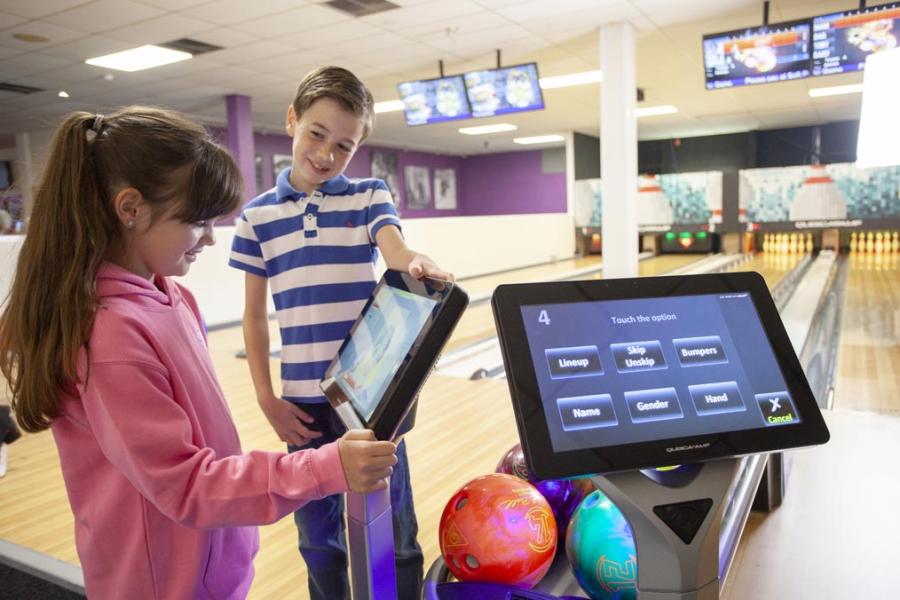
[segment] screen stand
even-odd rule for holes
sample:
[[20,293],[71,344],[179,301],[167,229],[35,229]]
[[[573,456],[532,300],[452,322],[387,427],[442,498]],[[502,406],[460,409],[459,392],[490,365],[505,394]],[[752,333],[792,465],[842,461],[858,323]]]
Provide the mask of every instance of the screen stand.
[[350,561],[352,596],[354,600],[396,600],[397,596],[395,559],[390,489],[389,485],[386,489],[366,494],[350,493],[346,494],[348,537],[348,549]]
[[644,470],[594,476],[592,480],[620,509],[630,523],[637,551],[637,582],[638,600],[719,600],[719,557],[718,550],[719,532],[726,494],[733,481],[739,462],[738,458],[728,458],[709,462],[685,465],[670,471]]

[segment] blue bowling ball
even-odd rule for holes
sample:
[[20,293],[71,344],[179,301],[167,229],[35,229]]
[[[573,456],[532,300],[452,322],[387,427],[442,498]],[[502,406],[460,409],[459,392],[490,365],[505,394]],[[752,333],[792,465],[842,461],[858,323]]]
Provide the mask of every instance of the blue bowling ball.
[[599,490],[588,495],[577,508],[571,520],[566,538],[566,550],[570,565],[580,586],[593,600],[637,600],[637,561],[634,540],[629,523],[613,502]]

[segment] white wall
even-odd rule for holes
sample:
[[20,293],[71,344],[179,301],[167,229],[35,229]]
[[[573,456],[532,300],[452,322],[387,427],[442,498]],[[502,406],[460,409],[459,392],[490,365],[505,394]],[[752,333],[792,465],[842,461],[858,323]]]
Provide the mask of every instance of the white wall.
[[[431,257],[441,266],[461,278],[570,257],[574,251],[574,227],[571,215],[556,214],[459,217],[424,219],[410,219],[403,222],[404,235],[410,247]],[[181,280],[195,295],[208,325],[213,326],[238,322],[242,316],[244,299],[243,272],[228,266],[228,257],[234,233],[234,227],[217,227],[216,232],[217,244],[205,248],[187,276]],[[22,236],[1,236],[0,241],[0,298],[5,299],[13,276]],[[270,299],[270,311],[274,310]]]

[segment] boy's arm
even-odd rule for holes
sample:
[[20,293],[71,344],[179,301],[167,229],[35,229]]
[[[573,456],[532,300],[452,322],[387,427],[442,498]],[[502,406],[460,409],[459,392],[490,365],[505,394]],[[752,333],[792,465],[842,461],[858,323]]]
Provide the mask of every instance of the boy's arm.
[[292,403],[284,400],[275,395],[271,378],[269,356],[270,347],[267,302],[267,279],[248,272],[245,275],[245,307],[243,321],[243,333],[248,362],[259,405],[275,431],[281,440],[296,446],[303,446],[312,438],[321,437],[321,433],[308,429],[303,423],[313,423],[313,418],[304,411]]
[[441,269],[432,259],[409,248],[406,244],[397,227],[391,224],[380,227],[376,234],[376,242],[385,260],[386,265],[391,269],[408,272],[415,277],[420,278],[426,276],[447,281],[455,281],[454,275],[450,272]]

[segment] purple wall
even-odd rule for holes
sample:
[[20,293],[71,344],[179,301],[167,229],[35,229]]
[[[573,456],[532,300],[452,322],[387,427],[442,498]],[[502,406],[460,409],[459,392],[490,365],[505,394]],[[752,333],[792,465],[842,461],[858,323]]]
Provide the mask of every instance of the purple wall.
[[[398,164],[399,192],[395,200],[403,218],[412,218],[566,212],[566,188],[564,172],[543,172],[543,150],[535,150],[463,157],[362,145],[345,171],[348,177],[371,177],[371,156],[373,149],[397,154]],[[432,200],[434,195],[433,184],[434,169],[453,168],[456,172],[457,208],[453,210],[411,209],[405,203],[405,166],[423,166],[429,168]],[[254,138],[255,151],[261,172],[258,176],[258,194],[274,186],[273,155],[291,156],[291,140],[287,135],[255,133]],[[212,135],[220,140],[227,136],[222,129],[210,128]]]

